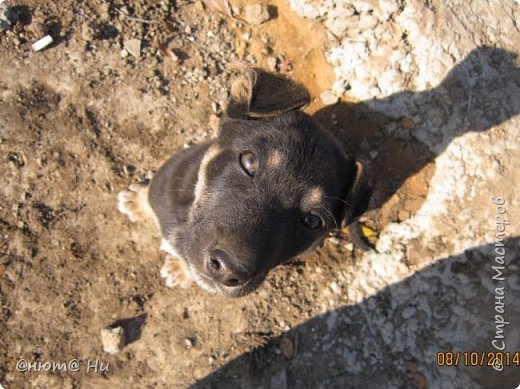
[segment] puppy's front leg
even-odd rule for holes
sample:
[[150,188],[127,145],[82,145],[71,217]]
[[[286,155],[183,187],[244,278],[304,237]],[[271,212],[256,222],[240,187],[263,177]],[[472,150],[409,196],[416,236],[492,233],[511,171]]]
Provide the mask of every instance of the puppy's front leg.
[[129,186],[127,190],[119,192],[118,197],[118,210],[122,213],[126,214],[131,221],[133,222],[150,218],[156,219],[148,200],[149,185],[141,183],[139,184],[133,184]]
[[171,287],[177,287],[185,288],[189,287],[193,280],[188,271],[185,261],[171,255],[169,255],[165,258],[165,262],[160,272],[161,277],[165,279],[166,286]]

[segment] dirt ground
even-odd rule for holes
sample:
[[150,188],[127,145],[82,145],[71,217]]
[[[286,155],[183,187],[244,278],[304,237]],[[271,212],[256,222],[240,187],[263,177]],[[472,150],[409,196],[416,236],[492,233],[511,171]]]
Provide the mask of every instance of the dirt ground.
[[[345,324],[341,333],[330,333],[329,321],[298,327],[309,320],[319,318],[335,308],[352,306],[357,298],[341,291],[337,284],[354,277],[363,253],[351,245],[348,236],[335,232],[312,256],[276,268],[258,291],[239,300],[210,295],[195,287],[183,290],[166,288],[159,275],[163,254],[158,250],[159,238],[152,224],[133,224],[116,211],[117,193],[130,184],[149,177],[171,153],[214,136],[232,75],[243,66],[259,66],[287,74],[306,85],[314,99],[308,110],[336,135],[348,152],[356,153],[369,167],[383,166],[372,173],[378,183],[371,210],[363,221],[379,233],[389,222],[402,222],[413,216],[424,202],[435,167],[433,154],[424,146],[381,134],[391,119],[361,110],[353,102],[343,99],[332,107],[325,107],[319,95],[331,87],[335,76],[325,57],[329,42],[322,24],[298,17],[284,0],[271,1],[271,21],[254,26],[241,19],[239,10],[252,1],[232,1],[234,18],[204,7],[200,1],[145,0],[99,0],[93,1],[7,0],[5,4],[13,9],[15,22],[9,30],[0,32],[0,169],[2,176],[0,201],[0,384],[6,388],[161,387],[365,387],[425,387],[424,376],[412,364],[396,369],[391,358],[383,357],[377,371],[384,381],[374,381],[374,372],[345,382],[340,367],[331,363],[305,376],[306,367],[298,362],[298,355],[308,359],[314,346],[336,336],[350,337],[355,328]],[[103,352],[100,330],[117,323],[128,329],[127,345],[116,356]],[[42,52],[34,52],[30,45],[45,34],[53,35],[55,43]],[[77,372],[61,368],[45,371],[45,362],[69,363],[75,359],[81,364]],[[125,48],[125,42],[134,37],[142,43],[138,58]],[[367,138],[379,144],[379,154],[370,158]],[[109,365],[106,371],[88,371],[89,362]],[[371,309],[386,298],[382,295],[374,301],[355,309]],[[33,363],[33,371],[20,371],[19,360]],[[415,125],[410,120],[396,123],[408,130]]]

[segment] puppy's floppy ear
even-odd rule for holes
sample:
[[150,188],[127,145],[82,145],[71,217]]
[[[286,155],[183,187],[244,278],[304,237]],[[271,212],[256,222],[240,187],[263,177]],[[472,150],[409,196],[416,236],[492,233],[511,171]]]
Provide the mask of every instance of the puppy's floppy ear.
[[367,210],[372,192],[372,188],[369,184],[367,175],[364,167],[360,162],[356,161],[355,163],[353,179],[348,188],[344,198],[345,202],[341,216],[341,227],[343,228],[352,223],[355,219],[363,214]]
[[232,84],[230,99],[226,111],[228,117],[235,119],[260,118],[268,117],[293,110],[302,108],[310,102],[310,98],[306,89],[299,84],[285,77],[269,73],[259,69],[249,69]]

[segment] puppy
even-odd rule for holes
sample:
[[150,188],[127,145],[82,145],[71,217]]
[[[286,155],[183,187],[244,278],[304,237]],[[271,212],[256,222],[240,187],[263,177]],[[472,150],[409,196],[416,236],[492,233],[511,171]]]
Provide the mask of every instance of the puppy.
[[327,235],[330,230],[346,226],[367,207],[370,191],[361,164],[345,154],[336,139],[301,109],[309,103],[309,95],[302,86],[282,77],[254,69],[248,71],[233,84],[226,112],[220,122],[218,138],[180,151],[163,164],[148,185],[134,185],[119,194],[119,209],[133,221],[149,217],[156,221],[162,236],[161,248],[169,254],[161,272],[168,286],[187,286],[192,279],[205,290],[233,297],[247,295],[258,287],[272,268],[289,259],[311,252]]

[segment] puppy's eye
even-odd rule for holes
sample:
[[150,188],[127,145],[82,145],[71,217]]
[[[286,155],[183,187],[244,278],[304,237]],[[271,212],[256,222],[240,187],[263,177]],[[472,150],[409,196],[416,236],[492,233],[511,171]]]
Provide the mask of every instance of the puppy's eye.
[[311,230],[315,230],[321,228],[323,224],[323,223],[320,217],[311,213],[308,213],[304,214],[301,220],[301,221],[305,227]]
[[240,152],[239,160],[241,167],[244,171],[247,174],[251,177],[254,177],[257,171],[258,167],[258,161],[257,157],[250,151],[248,150],[241,153]]

